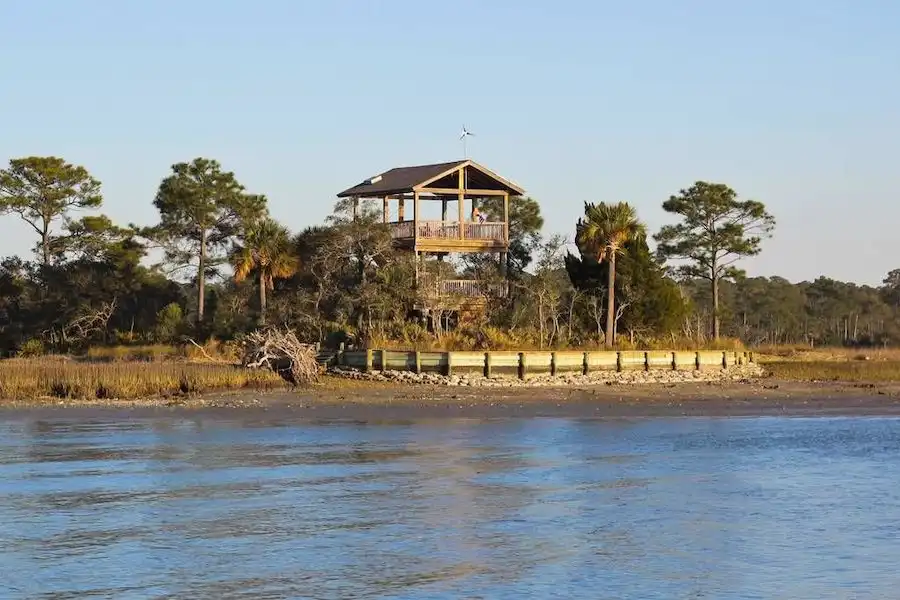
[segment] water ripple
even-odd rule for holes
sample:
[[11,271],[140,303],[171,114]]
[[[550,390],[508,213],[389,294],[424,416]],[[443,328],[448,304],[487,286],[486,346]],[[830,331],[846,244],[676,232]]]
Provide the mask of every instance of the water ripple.
[[900,420],[876,418],[647,419],[632,421],[542,419],[456,420],[383,424],[161,417],[141,420],[9,420],[0,424],[0,597],[6,598],[472,598],[896,598],[900,497]]

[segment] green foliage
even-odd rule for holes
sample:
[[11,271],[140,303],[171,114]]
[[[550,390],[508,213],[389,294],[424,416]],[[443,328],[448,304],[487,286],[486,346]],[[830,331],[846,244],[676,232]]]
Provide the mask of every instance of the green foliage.
[[[624,203],[585,205],[585,216],[576,223],[577,255],[567,254],[561,236],[542,236],[541,206],[532,198],[510,198],[509,282],[501,278],[496,255],[468,255],[458,261],[429,258],[416,263],[411,252],[395,249],[389,228],[381,223],[381,203],[339,201],[325,224],[310,227],[295,236],[268,216],[265,197],[250,194],[215,161],[201,158],[175,165],[159,187],[154,203],[160,222],[151,228],[123,227],[101,214],[75,214],[101,205],[100,186],[85,170],[55,158],[14,159],[0,175],[0,211],[26,221],[40,236],[36,261],[12,257],[0,261],[0,351],[3,355],[75,352],[97,361],[183,359],[223,352],[261,322],[294,329],[303,340],[405,348],[501,349],[592,348],[605,341],[610,325],[619,348],[693,348],[771,345],[872,347],[900,343],[900,268],[889,272],[879,288],[825,279],[794,284],[778,277],[744,277],[735,264],[741,257],[755,255],[775,223],[760,202],[740,201],[728,186],[699,182],[662,205],[680,221],[659,231],[656,259],[633,208]],[[459,316],[448,299],[434,293],[440,281],[475,277],[486,290],[508,285],[508,296],[487,295],[483,312]],[[479,206],[493,221],[503,215],[502,199],[493,196]],[[150,246],[164,248],[164,263],[150,269],[143,264]],[[205,346],[174,349],[166,345],[186,334]],[[236,277],[216,278],[229,262]],[[669,277],[662,263],[669,259],[679,280]],[[206,314],[202,328],[187,325]],[[707,337],[711,320],[718,340]],[[191,269],[191,278],[177,276],[182,269]]]
[[266,200],[265,196],[248,194],[232,172],[224,171],[216,160],[197,158],[190,163],[178,163],[172,166],[172,174],[162,181],[154,201],[161,219],[157,226],[144,230],[144,234],[164,246],[167,263],[179,269],[191,268],[196,270],[197,290],[197,320],[203,322],[205,305],[205,287],[206,277],[218,275],[218,269],[226,260],[225,250],[240,229],[242,223],[252,222],[266,213]]
[[43,356],[46,352],[43,342],[39,339],[32,338],[25,341],[20,348],[17,354],[17,357],[24,358],[31,358]]
[[775,225],[774,217],[767,212],[763,203],[753,200],[738,200],[736,192],[726,185],[697,181],[693,186],[663,203],[664,210],[681,218],[680,223],[663,227],[655,236],[659,256],[664,260],[670,259],[685,261],[675,269],[682,277],[706,279],[711,283],[713,302],[713,335],[716,339],[720,334],[720,322],[718,284],[721,280],[734,278],[743,274],[733,265],[742,258],[760,253],[762,238],[770,235]]
[[40,255],[45,266],[51,262],[52,225],[56,220],[66,217],[73,210],[97,208],[102,204],[101,184],[83,167],[70,164],[58,157],[31,157],[10,160],[9,169],[0,170],[0,213],[16,215],[30,226],[40,237]]
[[900,269],[894,269],[889,272],[883,281],[883,297],[885,302],[894,307],[900,308]]
[[299,262],[288,230],[273,219],[266,217],[246,224],[239,243],[235,244],[230,257],[236,282],[241,282],[255,271],[257,275],[259,296],[259,324],[264,325],[266,321],[267,290],[274,289],[274,280],[288,278],[296,273]]
[[[640,237],[626,243],[616,263],[615,291],[620,320],[616,325],[617,334],[628,334],[629,338],[666,337],[679,330],[690,309],[688,301],[682,294],[676,282],[666,275],[664,270],[653,258],[645,238]],[[578,256],[568,254],[565,259],[566,269],[573,286],[584,295],[582,316],[584,330],[593,330],[599,336],[609,314],[601,309],[602,297],[606,294],[610,262],[598,262],[593,252],[588,251]]]
[[[528,196],[521,197],[516,196],[509,198],[509,245],[507,273],[510,278],[519,279],[531,263],[534,252],[538,250],[541,240],[540,234],[544,221],[538,201]],[[493,196],[484,200],[480,208],[489,221],[503,221],[503,197]]]
[[741,273],[734,266],[735,262],[741,258],[758,254],[762,238],[769,235],[775,224],[774,217],[767,213],[763,204],[753,200],[738,201],[735,191],[723,184],[714,184],[698,181],[691,187],[663,203],[663,210],[681,217],[682,223],[664,226],[655,237],[658,244],[658,252],[661,258],[688,261],[676,270],[686,277],[713,280],[733,278]]
[[157,314],[157,318],[155,330],[155,336],[158,341],[164,343],[170,343],[176,340],[179,334],[184,318],[181,306],[177,303],[173,302],[162,308]]
[[638,218],[635,209],[627,203],[621,202],[614,204],[601,203],[595,204],[584,202],[584,217],[579,219],[576,225],[576,242],[582,255],[589,255],[600,261],[608,261],[607,278],[607,307],[605,341],[608,348],[615,344],[615,323],[616,319],[615,296],[616,260],[628,243],[646,236],[645,226]]
[[78,219],[64,218],[64,235],[51,236],[49,244],[54,264],[60,264],[70,260],[106,260],[120,264],[129,263],[138,263],[144,255],[145,249],[144,245],[137,241],[135,229],[116,226],[106,215],[91,215]]
[[576,225],[576,242],[582,255],[590,254],[599,261],[611,259],[622,252],[627,243],[646,236],[645,226],[639,221],[635,208],[625,202],[610,204],[601,202],[596,204],[584,202],[584,217],[579,219]]

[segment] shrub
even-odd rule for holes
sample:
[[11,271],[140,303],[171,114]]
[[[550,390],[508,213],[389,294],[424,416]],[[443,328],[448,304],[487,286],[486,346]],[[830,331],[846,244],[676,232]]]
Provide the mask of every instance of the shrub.
[[23,358],[30,358],[42,356],[45,354],[45,348],[43,343],[40,339],[32,338],[24,342],[17,353],[17,356]]
[[155,330],[156,339],[161,342],[168,343],[172,342],[179,336],[183,322],[183,312],[179,304],[175,303],[170,303],[160,310],[157,314],[157,320]]

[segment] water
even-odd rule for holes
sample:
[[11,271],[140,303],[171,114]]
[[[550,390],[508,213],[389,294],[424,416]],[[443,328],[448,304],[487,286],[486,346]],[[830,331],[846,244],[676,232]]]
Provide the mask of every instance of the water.
[[205,416],[115,420],[111,418],[19,418],[0,421],[0,598],[432,598],[693,598],[897,598],[900,573],[900,420],[889,418],[709,418],[620,420],[516,419],[485,421],[447,419],[406,423],[312,423]]

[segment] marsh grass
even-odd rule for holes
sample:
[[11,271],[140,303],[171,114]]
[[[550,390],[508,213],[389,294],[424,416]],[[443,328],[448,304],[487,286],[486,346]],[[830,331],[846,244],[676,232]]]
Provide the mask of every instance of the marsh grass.
[[213,340],[206,341],[202,346],[197,346],[187,343],[179,345],[154,344],[142,345],[124,345],[91,347],[84,354],[77,357],[81,361],[104,363],[127,362],[164,362],[179,361],[202,362],[237,362],[240,354],[240,347],[234,342]]
[[823,361],[795,361],[767,362],[762,365],[773,377],[786,380],[807,381],[864,382],[900,382],[900,360],[874,360],[864,361],[842,360],[825,360]]
[[179,360],[186,359],[185,348],[172,345],[156,345],[122,346],[106,346],[89,348],[84,355],[77,357],[81,360],[100,363],[127,362],[155,362]]
[[45,359],[16,359],[0,361],[0,399],[15,400],[49,397],[84,400],[97,399],[132,399],[179,395],[188,395],[219,390],[248,388],[257,389],[271,389],[285,386],[285,381],[277,374],[268,370],[251,370],[225,364],[130,362],[98,363],[49,358]]
[[832,362],[860,361],[883,362],[900,362],[900,348],[854,348],[832,347],[811,348],[807,346],[785,345],[778,346],[762,346],[754,348],[754,352],[759,358],[761,362]]

